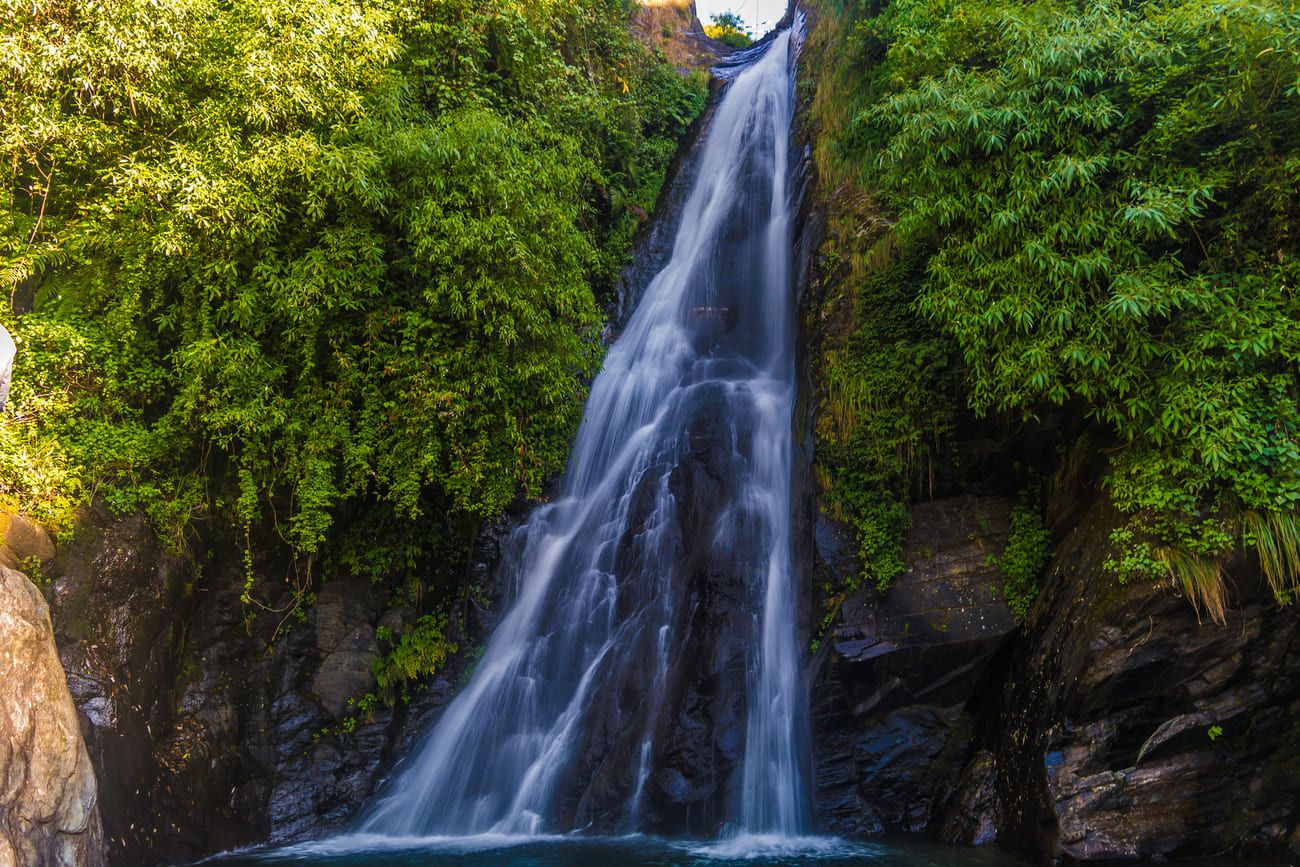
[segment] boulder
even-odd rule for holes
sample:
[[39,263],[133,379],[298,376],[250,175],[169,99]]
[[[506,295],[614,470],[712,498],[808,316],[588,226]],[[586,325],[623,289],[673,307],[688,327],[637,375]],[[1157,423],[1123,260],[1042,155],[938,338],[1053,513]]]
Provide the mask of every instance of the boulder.
[[6,566],[12,569],[22,569],[24,562],[34,558],[43,564],[52,560],[55,555],[55,545],[48,532],[38,523],[25,516],[0,509],[0,565]]
[[97,867],[104,863],[104,849],[95,776],[56,648],[47,604],[35,586],[21,573],[0,564],[0,865],[49,865],[53,867]]

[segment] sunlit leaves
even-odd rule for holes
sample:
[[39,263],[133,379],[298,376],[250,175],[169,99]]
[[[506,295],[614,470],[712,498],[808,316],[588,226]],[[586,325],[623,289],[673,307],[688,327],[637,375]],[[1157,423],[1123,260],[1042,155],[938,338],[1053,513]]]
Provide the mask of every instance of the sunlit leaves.
[[248,526],[268,519],[298,553],[315,552],[328,540],[338,508],[361,497],[408,517],[432,504],[452,514],[492,513],[560,467],[599,351],[595,288],[621,265],[638,213],[651,209],[678,137],[703,106],[703,83],[683,79],[631,39],[624,0],[553,0],[532,4],[454,0],[376,4],[345,0],[157,0],[0,2],[0,68],[10,85],[0,97],[0,142],[7,177],[0,213],[0,270],[5,294],[33,298],[35,313],[1,314],[22,345],[14,399],[27,427],[4,442],[30,457],[0,465],[0,488],[51,517],[96,489],[120,508],[143,506],[177,531],[214,502]]

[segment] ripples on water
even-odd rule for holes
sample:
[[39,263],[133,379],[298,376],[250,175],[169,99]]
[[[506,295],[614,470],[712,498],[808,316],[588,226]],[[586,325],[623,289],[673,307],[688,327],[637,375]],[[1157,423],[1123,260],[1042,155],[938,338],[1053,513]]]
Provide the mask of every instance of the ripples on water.
[[382,836],[358,835],[281,849],[224,856],[211,862],[222,867],[287,864],[330,865],[334,867],[416,867],[597,867],[727,867],[731,865],[791,865],[795,867],[853,867],[860,864],[875,867],[1029,867],[1029,862],[995,850],[952,847],[909,839],[862,843],[822,837],[745,836],[713,842],[675,841],[642,836],[614,838],[516,837],[489,834],[472,837],[397,838]]

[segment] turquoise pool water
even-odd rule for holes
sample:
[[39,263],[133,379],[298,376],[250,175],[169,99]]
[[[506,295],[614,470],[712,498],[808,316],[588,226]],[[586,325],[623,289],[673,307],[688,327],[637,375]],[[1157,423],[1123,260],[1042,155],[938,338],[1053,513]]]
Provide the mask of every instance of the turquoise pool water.
[[575,867],[753,867],[757,865],[789,865],[793,867],[969,867],[1028,867],[1029,862],[995,850],[952,847],[910,839],[855,843],[828,838],[775,838],[749,837],[720,842],[679,841],[640,836],[616,838],[512,838],[488,835],[474,838],[431,838],[402,840],[366,836],[349,837],[279,849],[227,854],[208,863],[225,867],[267,867],[280,864],[364,867]]

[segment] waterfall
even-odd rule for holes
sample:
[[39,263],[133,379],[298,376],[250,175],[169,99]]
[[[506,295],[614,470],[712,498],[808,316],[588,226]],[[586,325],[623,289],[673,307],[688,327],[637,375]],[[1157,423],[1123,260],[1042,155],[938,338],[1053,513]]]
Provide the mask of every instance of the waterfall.
[[[793,111],[795,33],[787,29],[732,70],[706,138],[669,262],[651,283],[594,381],[560,496],[537,509],[516,535],[503,566],[512,574],[514,597],[467,684],[361,822],[359,831],[396,836],[547,833],[585,828],[620,830],[670,826],[676,808],[739,832],[794,835],[806,830],[809,750],[791,557],[791,421],[794,385],[789,142]],[[672,743],[680,719],[701,719],[711,741],[693,752]],[[720,637],[739,643],[739,665],[716,642]],[[690,778],[692,761],[714,762],[709,773]]]

